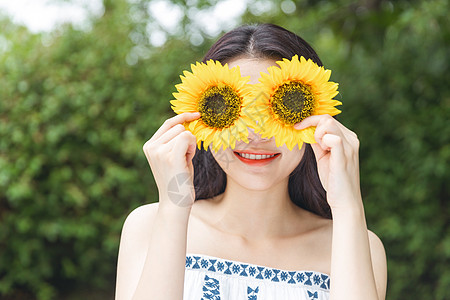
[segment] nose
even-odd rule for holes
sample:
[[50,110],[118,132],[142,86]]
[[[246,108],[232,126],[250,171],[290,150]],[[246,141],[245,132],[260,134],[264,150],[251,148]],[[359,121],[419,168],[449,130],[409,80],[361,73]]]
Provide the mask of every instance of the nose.
[[262,139],[261,134],[255,132],[254,129],[250,128],[249,129],[248,128],[249,132],[248,138],[249,142],[266,142],[270,140],[272,138],[263,138]]

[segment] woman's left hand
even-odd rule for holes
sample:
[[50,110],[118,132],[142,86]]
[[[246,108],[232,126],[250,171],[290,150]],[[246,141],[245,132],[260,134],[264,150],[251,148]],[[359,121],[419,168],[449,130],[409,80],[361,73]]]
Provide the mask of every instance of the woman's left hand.
[[311,145],[316,158],[319,176],[322,184],[327,193],[327,200],[333,212],[337,210],[361,209],[362,205],[360,189],[359,172],[359,160],[358,156],[359,146],[359,141],[356,134],[345,127],[335,119],[329,115],[315,115],[307,118],[293,127],[299,130],[312,126],[316,127],[314,136],[317,143]]

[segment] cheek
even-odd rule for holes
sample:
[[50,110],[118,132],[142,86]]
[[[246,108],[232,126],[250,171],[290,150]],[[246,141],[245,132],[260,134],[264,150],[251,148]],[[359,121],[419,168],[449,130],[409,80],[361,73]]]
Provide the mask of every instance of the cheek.
[[305,151],[305,145],[304,143],[302,149],[295,148],[289,152],[286,147],[286,151],[283,151],[284,159],[283,164],[289,174],[296,168],[302,159]]
[[210,149],[211,152],[214,158],[221,168],[226,172],[229,168],[231,163],[235,162],[236,158],[233,152],[230,148],[228,148],[224,150],[222,149],[217,152],[215,152]]

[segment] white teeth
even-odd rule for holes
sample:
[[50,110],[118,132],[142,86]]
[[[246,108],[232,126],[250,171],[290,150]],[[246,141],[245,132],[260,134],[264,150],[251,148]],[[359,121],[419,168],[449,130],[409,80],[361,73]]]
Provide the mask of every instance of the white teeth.
[[242,153],[238,153],[241,157],[249,159],[257,160],[269,158],[276,156],[274,155],[266,155],[252,154]]

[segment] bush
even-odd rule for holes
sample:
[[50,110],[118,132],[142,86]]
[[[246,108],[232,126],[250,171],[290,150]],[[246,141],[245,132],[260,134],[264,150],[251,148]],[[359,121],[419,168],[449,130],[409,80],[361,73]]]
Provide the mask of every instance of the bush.
[[[9,31],[2,32],[12,42],[10,50],[1,56],[0,109],[0,235],[1,250],[0,261],[0,294],[11,297],[21,290],[38,299],[51,299],[67,291],[74,291],[82,285],[107,290],[112,294],[120,231],[126,215],[139,205],[157,200],[155,188],[148,165],[142,152],[142,145],[171,113],[169,102],[173,84],[179,80],[178,76],[191,60],[196,60],[195,53],[175,42],[167,43],[171,53],[164,57],[158,55],[133,65],[127,64],[127,57],[135,46],[128,37],[131,27],[116,15],[107,13],[95,26],[92,32],[80,32],[66,26],[63,35],[53,37],[51,45],[44,46],[41,41],[45,36],[31,34],[4,21]],[[163,53],[165,49],[148,49]]]

